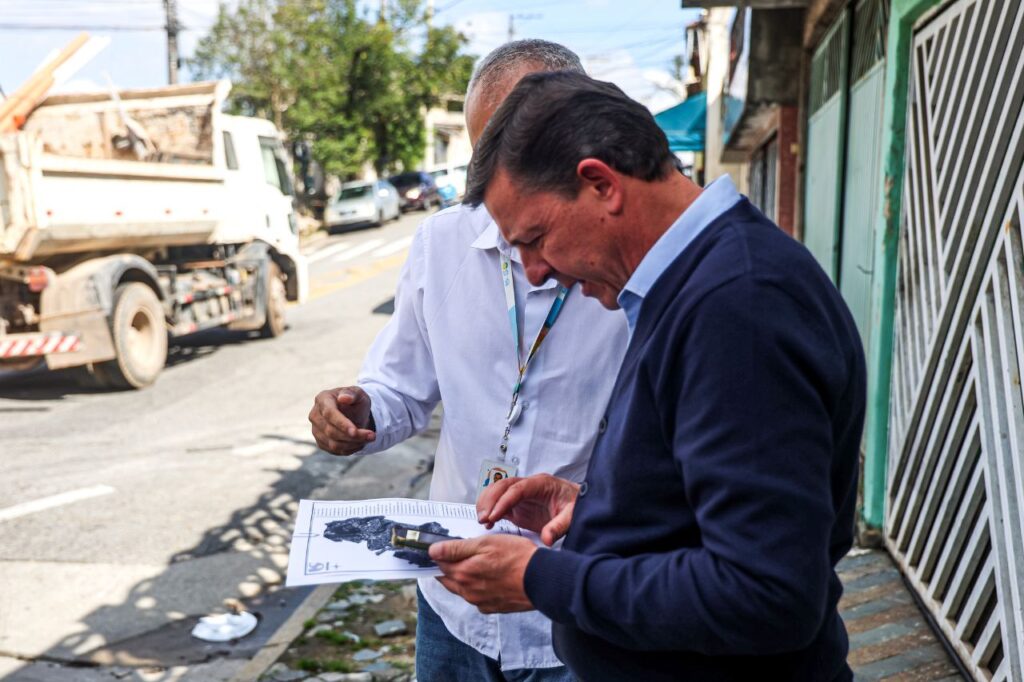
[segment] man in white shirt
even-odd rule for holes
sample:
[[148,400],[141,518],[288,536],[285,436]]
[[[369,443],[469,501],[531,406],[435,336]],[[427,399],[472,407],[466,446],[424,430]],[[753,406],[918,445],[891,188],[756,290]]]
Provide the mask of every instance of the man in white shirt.
[[[439,400],[445,408],[429,498],[473,504],[486,483],[504,477],[547,473],[579,482],[583,477],[628,340],[625,319],[551,279],[536,287],[527,282],[518,253],[506,243],[484,206],[474,209],[459,205],[432,215],[418,228],[398,285],[394,315],[368,352],[357,385],[318,393],[310,416],[314,436],[321,449],[340,455],[380,452],[424,429]],[[422,682],[441,680],[526,680],[544,682],[573,679],[551,649],[550,621],[537,612],[486,616],[432,579],[420,580],[416,677]],[[478,139],[491,115],[519,79],[531,72],[565,70],[584,72],[577,56],[562,46],[540,40],[522,40],[499,47],[479,63],[470,82],[466,103],[467,124],[472,142]]]

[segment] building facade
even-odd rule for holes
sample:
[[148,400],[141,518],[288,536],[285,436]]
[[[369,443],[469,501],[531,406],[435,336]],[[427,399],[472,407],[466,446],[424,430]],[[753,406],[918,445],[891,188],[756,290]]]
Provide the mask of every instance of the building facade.
[[[869,358],[869,401],[863,451],[862,537],[882,541],[966,670],[977,680],[1024,680],[1024,396],[1020,381],[1024,350],[1024,249],[1020,230],[1024,203],[1024,4],[1016,0],[748,0],[736,11],[731,30],[733,52],[747,53],[746,91],[729,93],[736,138],[728,134],[720,159],[750,164],[750,198],[781,213],[788,182],[794,190],[792,233],[803,241],[840,288],[854,315]],[[796,82],[799,93],[791,100],[784,86],[773,90],[766,74]],[[795,138],[793,165],[783,164],[787,129]],[[684,0],[684,6],[722,6],[713,0]],[[794,36],[800,37],[796,62],[789,57]]]

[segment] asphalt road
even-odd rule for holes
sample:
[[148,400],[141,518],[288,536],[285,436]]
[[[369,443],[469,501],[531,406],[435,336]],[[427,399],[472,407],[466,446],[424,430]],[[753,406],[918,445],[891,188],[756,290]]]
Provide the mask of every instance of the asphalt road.
[[[367,346],[387,320],[399,271],[421,212],[380,228],[352,231],[317,242],[310,254],[311,294],[308,303],[288,309],[289,330],[279,339],[265,340],[238,333],[209,333],[172,348],[165,371],[154,386],[139,392],[98,392],[80,387],[66,371],[0,380],[0,676],[1,680],[100,679],[89,675],[124,674],[123,679],[171,680],[201,665],[252,654],[198,643],[187,635],[197,616],[223,610],[225,599],[249,599],[256,609],[286,613],[303,593],[272,589],[283,581],[291,522],[300,497],[318,497],[344,482],[348,494],[408,493],[425,464],[413,453],[389,469],[360,471],[357,464],[373,458],[332,458],[315,448],[306,418],[314,394],[321,388],[353,382]],[[195,679],[217,679],[212,668]],[[269,588],[275,594],[272,606],[265,601]]]

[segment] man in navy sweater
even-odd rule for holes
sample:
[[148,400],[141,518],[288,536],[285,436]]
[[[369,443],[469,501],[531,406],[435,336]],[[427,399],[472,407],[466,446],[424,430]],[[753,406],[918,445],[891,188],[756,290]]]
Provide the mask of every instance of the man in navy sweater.
[[508,242],[518,247],[530,281],[580,282],[583,292],[626,314],[632,336],[584,483],[576,485],[547,475],[501,481],[477,502],[483,524],[505,518],[538,532],[548,548],[564,535],[562,550],[539,548],[525,538],[497,535],[434,545],[430,553],[445,572],[440,582],[486,612],[538,609],[552,619],[556,654],[583,680],[849,680],[847,633],[836,609],[843,588],[833,568],[851,546],[866,381],[863,354],[854,323],[838,292],[805,248],[784,234],[736,191],[727,176],[702,190],[676,171],[664,136],[647,110],[614,87],[579,74],[551,73],[526,76],[497,111],[474,151],[467,202],[486,204]]

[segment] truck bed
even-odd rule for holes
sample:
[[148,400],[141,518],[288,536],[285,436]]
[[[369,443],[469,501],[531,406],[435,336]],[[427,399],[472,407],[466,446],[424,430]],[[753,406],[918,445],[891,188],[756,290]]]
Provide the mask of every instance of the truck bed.
[[[34,111],[22,131],[0,137],[0,259],[26,261],[61,254],[98,251],[139,250],[149,247],[208,243],[223,217],[224,169],[215,162],[221,144],[216,133],[220,106],[228,87],[226,83],[205,83],[120,93],[120,103],[101,93],[50,98]],[[137,160],[129,144],[128,120],[144,130],[148,148],[146,160]]]

